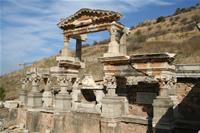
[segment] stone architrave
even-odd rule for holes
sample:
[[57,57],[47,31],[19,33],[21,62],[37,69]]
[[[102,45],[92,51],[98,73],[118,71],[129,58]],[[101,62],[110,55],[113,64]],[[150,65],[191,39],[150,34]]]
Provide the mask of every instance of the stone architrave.
[[29,81],[28,78],[21,78],[22,87],[20,93],[20,100],[22,103],[22,104],[26,106],[27,105],[27,101],[28,87],[27,89]]
[[42,106],[42,95],[39,90],[39,87],[41,78],[38,76],[34,74],[33,73],[34,77],[32,77],[31,76],[30,81],[32,81],[32,90],[29,92],[28,97],[28,102],[27,106],[30,108],[41,108]]
[[71,79],[70,78],[66,78],[60,77],[59,79],[58,77],[58,81],[60,84],[60,88],[61,92],[60,90],[59,94],[56,95],[55,102],[55,111],[58,112],[69,112],[71,110],[72,104],[72,99],[71,95],[67,92],[68,87],[68,83]]
[[42,99],[44,103],[43,102],[43,107],[51,107],[52,106],[53,94],[52,95],[50,84],[51,86],[51,81],[48,77],[45,83],[45,90],[42,95],[44,97]]

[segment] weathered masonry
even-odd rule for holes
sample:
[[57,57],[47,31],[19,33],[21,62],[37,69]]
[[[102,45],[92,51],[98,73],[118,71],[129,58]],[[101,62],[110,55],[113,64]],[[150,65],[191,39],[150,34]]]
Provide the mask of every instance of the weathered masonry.
[[[58,65],[49,69],[39,68],[32,68],[22,80],[21,78],[22,86],[20,96],[21,103],[19,108],[11,109],[12,102],[7,102],[10,109],[8,116],[2,116],[0,122],[4,123],[5,127],[12,124],[25,124],[26,132],[41,132],[66,133],[135,133],[191,133],[197,133],[200,129],[200,65],[174,65],[175,54],[171,53],[163,53],[141,54],[128,56],[126,52],[126,36],[130,33],[129,28],[118,22],[122,16],[120,13],[112,11],[88,9],[83,8],[74,14],[58,23],[58,27],[63,30],[64,41],[64,45],[60,56],[56,58]],[[102,84],[97,84],[93,79],[92,75],[86,74],[81,78],[78,75],[80,69],[84,69],[85,65],[81,60],[81,55],[82,41],[87,41],[87,33],[99,32],[107,30],[110,34],[110,42],[108,45],[108,52],[98,59],[104,66],[104,75]],[[76,39],[76,53],[75,57],[70,57],[69,42],[70,38]],[[58,94],[52,93],[51,78],[56,78],[59,85],[59,89]],[[42,80],[45,82],[45,89],[43,93],[40,93],[40,84]],[[117,31],[120,35],[119,43],[116,39]],[[32,89],[29,91],[28,87],[29,81],[31,81]],[[16,117],[10,117],[14,112]]]

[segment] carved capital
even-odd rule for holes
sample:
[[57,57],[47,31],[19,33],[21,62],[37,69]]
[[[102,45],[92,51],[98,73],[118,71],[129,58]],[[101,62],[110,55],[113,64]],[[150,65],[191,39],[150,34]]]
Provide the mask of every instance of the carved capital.
[[106,88],[109,89],[113,89],[117,87],[116,79],[117,78],[113,76],[111,77],[107,76],[109,77],[104,77],[103,81],[104,79],[104,86],[108,87]]
[[61,77],[56,80],[60,83],[60,86],[68,86],[68,82],[71,81],[71,78],[67,78]]
[[39,76],[34,76],[36,77],[32,77],[31,76],[30,81],[32,81],[32,85],[39,85],[41,80],[41,77]]
[[29,83],[29,79],[27,78],[21,78],[20,80],[22,84],[28,84]]
[[115,27],[111,27],[109,31],[110,33],[110,35],[116,35],[117,29]]

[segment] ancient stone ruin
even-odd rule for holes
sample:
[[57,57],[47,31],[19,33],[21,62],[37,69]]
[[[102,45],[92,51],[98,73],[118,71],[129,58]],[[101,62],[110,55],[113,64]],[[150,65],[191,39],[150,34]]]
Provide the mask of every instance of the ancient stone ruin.
[[[11,125],[18,124],[25,125],[24,132],[59,133],[146,133],[160,133],[183,132],[187,131],[192,133],[200,131],[200,79],[200,65],[174,65],[175,54],[171,53],[140,54],[128,56],[126,52],[126,36],[130,33],[129,28],[118,22],[122,16],[120,13],[112,11],[89,9],[84,8],[65,19],[61,19],[57,26],[63,30],[64,41],[64,45],[60,56],[56,58],[58,65],[49,69],[39,68],[32,68],[25,77],[21,79],[22,86],[20,94],[20,101],[6,101],[5,106],[10,109],[8,116],[1,116],[0,125],[0,130]],[[104,64],[104,75],[102,83],[96,83],[91,74],[85,74],[82,78],[78,77],[79,70],[84,69],[85,65],[81,60],[81,55],[82,41],[87,41],[87,33],[106,31],[110,32],[110,42],[108,45],[108,52],[97,60]],[[74,58],[70,56],[69,42],[70,38],[76,39],[76,53]],[[51,77],[56,78],[60,88],[56,90],[51,87]],[[45,84],[44,92],[41,94],[39,87],[43,80]],[[120,35],[119,41],[115,40],[117,31]],[[27,90],[30,84],[32,87],[31,91]],[[180,94],[186,94],[185,96]]]

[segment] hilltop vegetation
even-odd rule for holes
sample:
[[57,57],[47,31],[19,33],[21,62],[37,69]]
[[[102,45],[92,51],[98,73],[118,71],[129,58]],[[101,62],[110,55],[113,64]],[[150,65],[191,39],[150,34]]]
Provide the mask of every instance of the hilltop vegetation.
[[[199,20],[200,7],[198,6],[196,7],[192,7],[185,9],[176,10],[174,14],[166,17],[162,16],[158,16],[158,18],[154,20],[146,20],[136,25],[131,28],[131,34],[127,38],[127,47],[128,55],[134,54],[151,53],[158,53],[165,52],[176,53],[177,55],[175,62],[177,64],[200,63],[200,31],[197,29],[196,24]],[[97,57],[102,57],[104,53],[108,50],[108,45],[109,39],[106,39],[99,42],[94,41],[93,45],[87,44],[83,45],[82,54],[82,61],[86,63],[86,68],[81,70],[79,76],[86,73],[88,74],[92,74],[95,80],[100,80],[103,76],[103,64],[98,62]],[[10,73],[10,74],[0,77],[0,87],[5,88],[6,92],[6,99],[11,99],[18,98],[21,87],[20,79],[26,75],[26,71],[32,67],[36,67],[47,68],[57,65],[56,58],[60,54],[47,58],[33,63],[32,65],[28,66],[24,69]],[[75,51],[72,51],[70,55],[75,56]],[[58,86],[55,82],[51,86]],[[44,85],[41,81],[41,90]],[[29,90],[31,87],[29,85]]]

